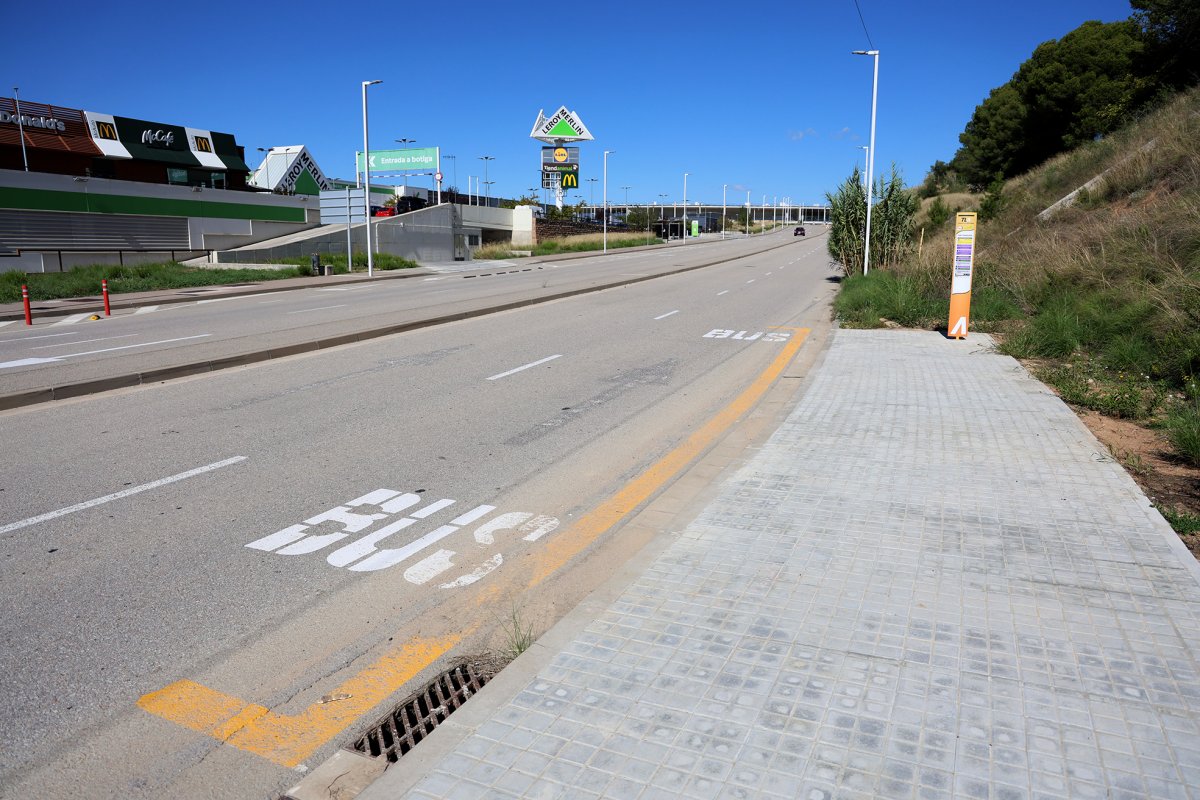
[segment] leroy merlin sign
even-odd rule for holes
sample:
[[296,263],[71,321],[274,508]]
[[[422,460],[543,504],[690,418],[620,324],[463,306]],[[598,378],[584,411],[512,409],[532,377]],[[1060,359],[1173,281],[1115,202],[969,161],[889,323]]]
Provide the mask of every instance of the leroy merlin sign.
[[[437,167],[438,155],[438,148],[414,148],[410,149],[384,150],[371,150],[369,170],[374,171],[394,171],[433,170]],[[357,168],[359,172],[364,171],[364,162],[363,153],[359,152],[357,156]]]
[[577,114],[562,106],[559,110],[549,117],[545,116],[540,110],[530,137],[549,143],[569,141],[591,140],[594,138]]

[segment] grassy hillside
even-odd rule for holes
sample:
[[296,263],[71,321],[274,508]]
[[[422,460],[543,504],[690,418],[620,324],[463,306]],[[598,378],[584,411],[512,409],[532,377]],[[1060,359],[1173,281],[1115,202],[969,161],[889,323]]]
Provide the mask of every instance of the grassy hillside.
[[[980,224],[973,288],[972,329],[998,333],[1003,351],[1030,361],[1038,374],[1074,405],[1161,428],[1175,449],[1176,457],[1200,466],[1200,171],[1200,90],[1194,89],[1124,130],[1054,158],[1004,185],[997,214]],[[843,326],[874,327],[891,322],[911,327],[946,328],[954,218],[935,228],[928,225],[928,203],[917,223],[927,225],[919,253],[914,249],[897,267],[847,279],[836,305]],[[1038,214],[1097,176],[1104,176],[1070,203],[1043,220]],[[982,198],[945,198],[946,205],[978,208]]]

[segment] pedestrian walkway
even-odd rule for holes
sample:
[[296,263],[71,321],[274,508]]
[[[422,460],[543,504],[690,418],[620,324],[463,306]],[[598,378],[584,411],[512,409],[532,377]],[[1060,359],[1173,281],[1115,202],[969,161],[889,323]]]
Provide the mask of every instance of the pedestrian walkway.
[[771,440],[721,486],[712,503],[612,603],[566,633],[556,627],[541,641],[563,644],[534,674],[499,677],[359,796],[363,800],[407,798],[909,798],[1200,798],[1200,568],[1142,493],[1063,403],[980,334],[958,343],[929,332],[837,331],[802,400]]

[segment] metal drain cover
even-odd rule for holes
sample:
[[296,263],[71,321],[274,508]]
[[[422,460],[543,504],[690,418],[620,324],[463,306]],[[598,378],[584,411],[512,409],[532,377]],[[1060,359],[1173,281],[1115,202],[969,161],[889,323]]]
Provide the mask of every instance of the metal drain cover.
[[394,762],[413,748],[481,688],[493,676],[468,662],[456,666],[438,676],[424,688],[369,728],[365,734],[352,745],[352,749],[369,756]]

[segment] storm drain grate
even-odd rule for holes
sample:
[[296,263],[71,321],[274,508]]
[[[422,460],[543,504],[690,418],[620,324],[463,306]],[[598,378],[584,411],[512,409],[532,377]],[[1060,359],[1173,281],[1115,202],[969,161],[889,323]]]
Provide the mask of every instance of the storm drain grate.
[[390,762],[395,762],[410,750],[487,683],[490,676],[470,663],[463,663],[440,675],[414,696],[370,728],[363,737],[353,744],[353,750],[377,758],[385,758]]

